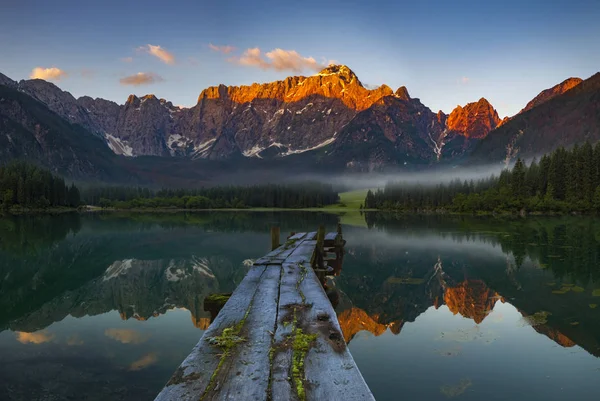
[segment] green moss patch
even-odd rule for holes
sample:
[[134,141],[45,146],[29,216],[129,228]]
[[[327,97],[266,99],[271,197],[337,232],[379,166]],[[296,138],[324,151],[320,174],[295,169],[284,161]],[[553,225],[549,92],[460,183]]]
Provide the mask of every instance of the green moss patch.
[[243,317],[236,325],[225,328],[220,336],[215,336],[207,338],[206,341],[215,346],[221,348],[223,352],[216,368],[211,377],[210,381],[200,399],[202,401],[215,386],[218,375],[226,359],[228,359],[237,346],[241,343],[247,341],[246,339],[240,336],[240,334],[247,318],[252,307],[252,301],[246,311]]
[[205,305],[206,304],[212,304],[221,307],[225,305],[230,298],[232,294],[230,293],[214,293],[216,294],[211,294],[207,296],[204,300]]
[[217,336],[208,338],[207,340],[211,345],[215,345],[226,350],[228,350],[234,347],[238,344],[247,340],[237,335],[235,328],[230,327],[228,328],[224,329],[221,336]]
[[300,401],[306,401],[306,396],[304,383],[305,379],[305,370],[304,363],[307,352],[317,339],[317,334],[305,334],[302,329],[295,327],[293,334],[293,339],[292,348],[293,352],[292,357],[292,377],[297,395]]

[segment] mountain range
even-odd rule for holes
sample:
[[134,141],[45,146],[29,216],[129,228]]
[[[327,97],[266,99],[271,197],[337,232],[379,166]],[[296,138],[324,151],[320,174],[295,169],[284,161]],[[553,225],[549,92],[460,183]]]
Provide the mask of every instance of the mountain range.
[[103,99],[84,96],[78,99],[49,82],[38,79],[14,81],[0,73],[0,162],[17,158],[30,159],[73,179],[112,182],[135,182],[204,183],[227,171],[283,170],[308,171],[327,169],[364,172],[402,169],[415,170],[433,166],[497,162],[508,162],[518,156],[532,157],[562,146],[600,139],[600,73],[586,80],[571,78],[539,93],[518,115],[501,119],[494,107],[484,98],[455,108],[450,114],[433,111],[411,96],[405,86],[395,90],[385,85],[372,89],[365,87],[351,69],[343,65],[331,65],[315,75],[289,77],[282,81],[246,86],[214,86],[202,90],[194,107],[184,109],[151,94],[141,97],[130,95],[123,105]]

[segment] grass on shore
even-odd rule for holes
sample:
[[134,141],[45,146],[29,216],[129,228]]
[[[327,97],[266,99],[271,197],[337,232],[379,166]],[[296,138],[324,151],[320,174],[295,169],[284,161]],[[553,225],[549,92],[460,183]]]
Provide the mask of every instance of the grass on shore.
[[369,189],[362,189],[358,190],[344,192],[339,194],[340,198],[339,203],[332,205],[325,206],[323,209],[355,210],[359,210],[361,205],[363,205],[367,193]]

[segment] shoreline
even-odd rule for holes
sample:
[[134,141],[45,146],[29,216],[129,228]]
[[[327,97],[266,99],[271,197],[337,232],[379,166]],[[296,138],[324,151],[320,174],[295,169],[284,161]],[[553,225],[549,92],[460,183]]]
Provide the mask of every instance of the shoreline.
[[484,217],[518,217],[522,218],[531,217],[588,216],[597,216],[599,212],[583,212],[579,211],[559,212],[542,212],[536,211],[524,213],[518,212],[487,212],[482,211],[472,212],[434,211],[430,210],[412,211],[404,211],[388,209],[362,209],[341,207],[337,205],[330,205],[325,207],[299,208],[272,208],[266,207],[244,208],[223,208],[201,209],[166,208],[134,208],[128,209],[102,208],[88,205],[77,208],[57,208],[39,209],[21,208],[0,212],[0,217],[7,216],[36,215],[55,215],[71,213],[85,214],[102,213],[134,213],[138,214],[145,213],[162,213],[166,214],[173,213],[230,212],[318,212],[334,214],[361,214],[365,212],[404,216],[461,216]]

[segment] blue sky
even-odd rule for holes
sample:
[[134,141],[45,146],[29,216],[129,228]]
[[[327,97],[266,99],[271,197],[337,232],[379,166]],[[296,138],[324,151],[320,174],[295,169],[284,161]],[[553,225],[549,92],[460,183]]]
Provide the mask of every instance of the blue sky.
[[[53,82],[78,97],[85,94],[123,103],[131,92],[140,95],[151,93],[180,105],[192,106],[203,88],[216,84],[238,85],[282,79],[290,75],[309,75],[331,60],[348,65],[366,85],[385,84],[394,88],[405,85],[411,94],[433,110],[449,112],[455,107],[485,97],[497,108],[501,116],[515,114],[540,91],[572,76],[586,78],[600,70],[600,2],[596,0],[509,1],[365,1],[345,0],[289,2],[283,1],[147,1],[139,3],[109,0],[98,2],[63,0],[49,1],[1,0],[0,25],[0,72],[16,80],[27,79],[36,67],[57,69],[41,72],[55,77]],[[209,45],[235,47],[228,53],[212,50]],[[247,48],[257,51],[244,58]],[[153,56],[148,45],[158,46]],[[142,85],[131,85],[141,81],[153,81]],[[278,54],[270,53],[275,49],[283,49]]]

